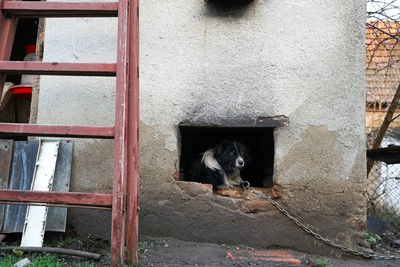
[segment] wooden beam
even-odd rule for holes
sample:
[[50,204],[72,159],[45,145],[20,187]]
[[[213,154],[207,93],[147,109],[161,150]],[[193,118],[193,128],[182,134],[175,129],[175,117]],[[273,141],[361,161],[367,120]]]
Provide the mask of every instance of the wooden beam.
[[0,134],[10,134],[26,136],[60,137],[85,138],[91,138],[110,139],[114,138],[114,127],[102,127],[70,126],[65,126],[43,125],[30,124],[14,123],[0,123]]
[[17,1],[5,1],[2,9],[3,11],[18,17],[116,17],[118,14],[118,2],[106,2],[102,3],[90,2],[63,2]]
[[[8,14],[1,9],[0,10],[0,60],[9,60],[11,55],[15,35],[18,21],[18,18],[6,15]],[[6,75],[0,72],[0,101],[2,97],[3,88],[5,81]],[[0,0],[0,8],[4,3],[8,0]]]
[[128,141],[128,134],[129,130],[128,126],[129,86],[129,54],[128,52],[130,43],[129,34],[130,23],[129,14],[129,8],[130,0],[119,0],[118,34],[117,49],[117,65],[116,88],[115,128],[114,155],[113,190],[112,220],[111,239],[111,266],[117,266],[124,265],[125,257],[126,219],[126,202],[127,183]]
[[7,74],[26,74],[49,75],[55,75],[78,76],[116,76],[116,64],[108,63],[69,63],[47,62],[40,62],[18,61],[0,61],[0,73]]
[[130,44],[128,48],[129,54],[129,90],[128,101],[129,105],[128,110],[128,157],[127,191],[126,240],[127,252],[126,256],[128,265],[136,266],[139,261],[137,252],[138,246],[138,238],[139,234],[138,230],[139,212],[138,202],[139,194],[139,72],[138,74],[139,66],[139,0],[131,0],[129,8],[129,16],[128,29]]
[[23,202],[34,202],[56,204],[70,204],[74,205],[95,206],[111,207],[112,201],[112,194],[91,193],[71,192],[57,192],[53,191],[49,192],[43,191],[16,190],[1,189],[0,192],[0,200],[8,201]]

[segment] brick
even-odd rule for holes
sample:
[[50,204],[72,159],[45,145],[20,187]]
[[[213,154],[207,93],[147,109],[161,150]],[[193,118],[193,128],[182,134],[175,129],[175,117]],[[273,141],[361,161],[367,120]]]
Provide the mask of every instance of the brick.
[[272,197],[276,199],[279,198],[281,198],[282,194],[279,190],[279,186],[278,185],[274,185],[272,191]]
[[228,189],[225,189],[217,190],[215,193],[220,195],[223,196],[234,198],[242,198],[242,189],[240,188],[232,188]]
[[270,262],[276,264],[286,264],[292,265],[305,266],[309,266],[311,262],[306,255],[301,253],[293,252],[282,250],[268,250],[260,251],[238,250],[230,250],[226,252],[226,258],[235,261],[239,260],[252,261],[256,262],[261,261]]

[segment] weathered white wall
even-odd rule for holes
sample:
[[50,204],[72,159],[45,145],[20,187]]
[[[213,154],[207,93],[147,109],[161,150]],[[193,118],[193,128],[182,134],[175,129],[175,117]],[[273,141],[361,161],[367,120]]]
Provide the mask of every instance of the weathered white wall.
[[[42,76],[39,97],[38,123],[47,124],[101,126],[110,126],[114,125],[115,91],[115,78],[103,77],[78,77],[56,76]],[[105,63],[114,63],[116,58],[117,18],[87,18],[81,19],[67,18],[65,19],[46,19],[45,31],[44,60],[48,62]],[[112,189],[113,144],[112,140],[85,139],[74,140],[71,180],[71,191],[80,192],[105,192],[110,193]],[[111,218],[109,212],[80,209],[69,209],[68,216],[69,224],[74,226],[78,232],[85,236],[87,232],[106,238],[110,236]]]
[[[364,97],[365,1],[325,1],[259,0],[231,7],[219,6],[215,3],[196,0],[141,0],[140,5],[140,77],[141,159],[141,211],[142,233],[153,235],[169,235],[191,240],[250,243],[263,246],[276,244],[312,248],[315,244],[296,229],[288,230],[291,224],[275,212],[252,215],[244,214],[228,204],[221,204],[212,196],[195,198],[189,197],[176,186],[173,178],[179,153],[177,126],[180,121],[213,122],[285,115],[289,118],[289,126],[277,130],[275,134],[276,155],[274,179],[283,192],[283,202],[291,211],[317,230],[349,246],[356,246],[362,238],[365,216],[365,201],[362,194],[365,188]],[[76,78],[42,77],[39,105],[38,123],[113,125],[114,78]],[[116,21],[112,19],[47,19],[44,61],[113,62],[115,58],[116,34]],[[73,176],[72,189],[82,191],[111,191],[112,143],[103,141],[78,141],[74,148]],[[79,218],[77,213],[70,216],[77,230],[84,228],[76,222]],[[253,227],[253,236],[239,233]],[[220,226],[210,231],[214,219]]]

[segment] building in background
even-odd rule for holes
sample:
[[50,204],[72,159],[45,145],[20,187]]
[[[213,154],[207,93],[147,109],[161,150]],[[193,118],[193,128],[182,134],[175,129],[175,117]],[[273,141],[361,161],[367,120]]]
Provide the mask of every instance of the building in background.
[[[400,42],[394,38],[392,38],[378,30],[367,26],[366,31],[366,80],[367,84],[366,97],[366,132],[372,137],[382,124],[396,90],[400,83]],[[379,22],[369,22],[395,35],[399,34],[400,30],[400,26],[399,22],[383,21]],[[395,129],[400,127],[400,117],[390,124],[390,129]],[[393,116],[395,117],[400,114],[400,107]]]

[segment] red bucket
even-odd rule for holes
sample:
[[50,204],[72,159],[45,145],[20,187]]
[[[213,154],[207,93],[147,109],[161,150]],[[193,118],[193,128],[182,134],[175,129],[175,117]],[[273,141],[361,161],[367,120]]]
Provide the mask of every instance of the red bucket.
[[23,99],[31,99],[32,93],[32,86],[20,85],[15,85],[17,86],[13,86],[10,88],[12,91],[12,95],[16,97],[16,98]]
[[36,44],[31,44],[29,45],[25,45],[26,54],[36,53]]

